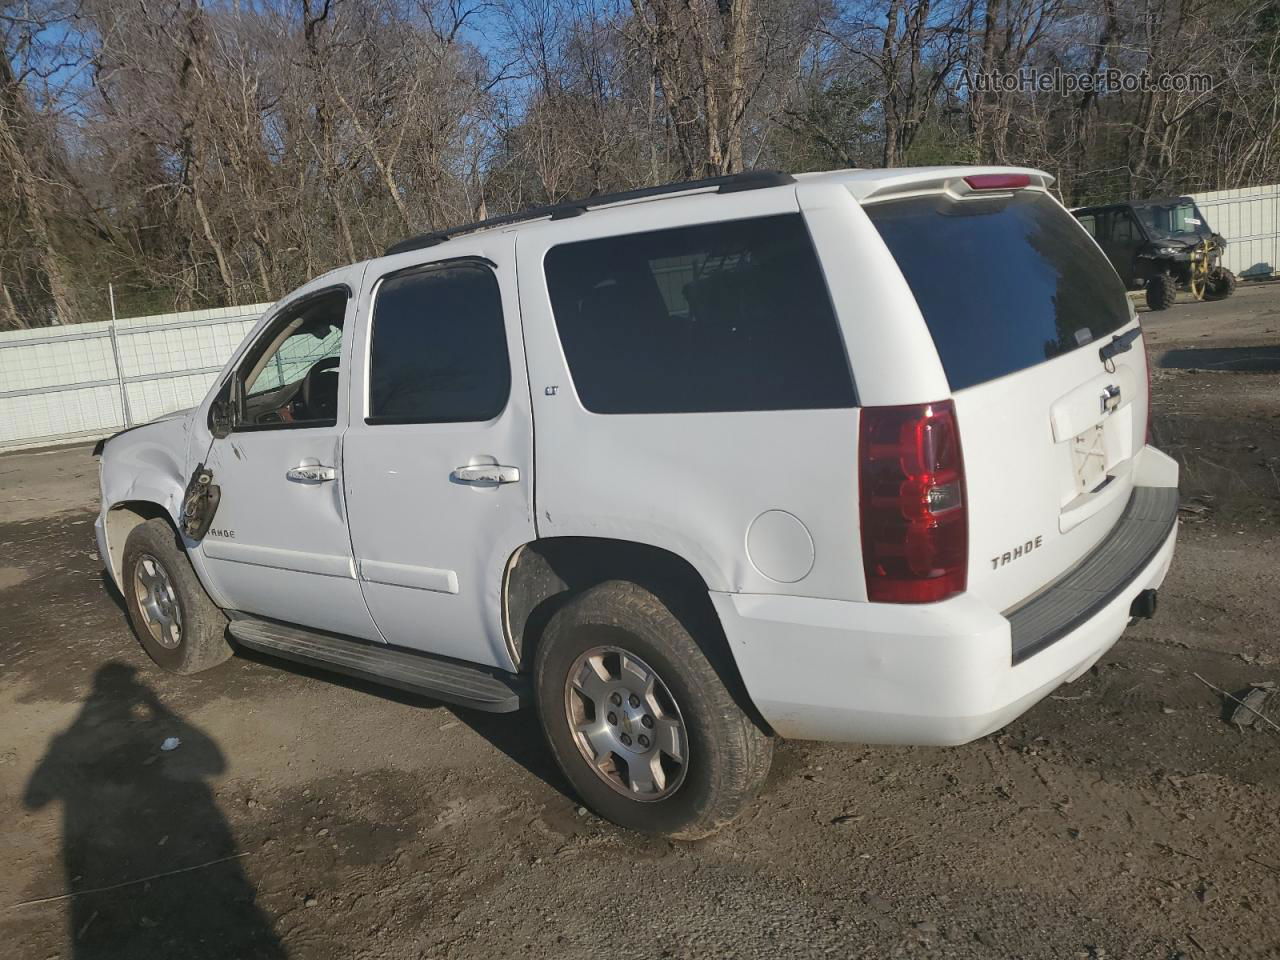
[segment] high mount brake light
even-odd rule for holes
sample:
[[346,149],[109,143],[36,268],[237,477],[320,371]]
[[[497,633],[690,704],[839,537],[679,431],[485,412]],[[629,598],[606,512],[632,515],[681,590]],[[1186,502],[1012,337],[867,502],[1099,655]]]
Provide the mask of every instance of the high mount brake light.
[[868,599],[875,602],[922,603],[938,601],[965,590],[967,581],[967,507],[962,453],[953,403],[949,400],[928,404],[888,407],[863,407],[861,414],[859,459],[861,535]]
[[967,176],[963,178],[965,182],[974,191],[988,190],[1009,190],[1029,187],[1031,182],[1029,175],[1014,173],[994,173],[992,174],[976,174]]

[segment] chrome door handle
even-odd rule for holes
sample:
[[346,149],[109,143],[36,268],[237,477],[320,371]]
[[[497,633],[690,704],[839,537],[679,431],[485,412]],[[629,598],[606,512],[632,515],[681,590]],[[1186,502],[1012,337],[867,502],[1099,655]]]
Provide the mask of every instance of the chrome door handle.
[[493,464],[475,464],[455,468],[451,474],[451,479],[458,483],[496,485],[517,482],[521,479],[518,467]]
[[334,467],[321,464],[318,460],[308,458],[303,460],[295,467],[288,470],[286,474],[287,479],[294,482],[309,483],[318,483],[332,481],[336,479],[336,471]]

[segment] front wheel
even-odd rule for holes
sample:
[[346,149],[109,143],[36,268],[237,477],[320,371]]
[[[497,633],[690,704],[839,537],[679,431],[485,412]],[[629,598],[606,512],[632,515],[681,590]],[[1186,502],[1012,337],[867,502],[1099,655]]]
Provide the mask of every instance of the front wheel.
[[178,674],[190,674],[206,670],[223,662],[234,653],[226,638],[226,618],[204,591],[172,526],[163,519],[153,518],[137,525],[127,537],[122,558],[122,590],[131,624],[144,650],[160,666]]
[[535,694],[544,731],[559,767],[589,807],[612,822],[635,830],[680,839],[696,839],[711,834],[737,816],[762,785],[772,757],[772,742],[735,700],[722,676],[733,668],[715,644],[700,645],[662,600],[632,582],[612,581],[595,586],[564,606],[550,621],[540,641],[534,668]]
[[1205,299],[1212,300],[1221,300],[1229,297],[1236,291],[1237,279],[1233,273],[1225,268],[1219,266],[1211,272],[1207,283]]
[[1167,273],[1162,273],[1150,278],[1146,285],[1146,301],[1149,309],[1156,311],[1168,309],[1176,302],[1177,284],[1173,276]]

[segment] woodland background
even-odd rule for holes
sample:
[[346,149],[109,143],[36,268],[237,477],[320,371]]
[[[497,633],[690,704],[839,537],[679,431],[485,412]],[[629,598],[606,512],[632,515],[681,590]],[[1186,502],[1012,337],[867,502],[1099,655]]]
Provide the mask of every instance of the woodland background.
[[[271,300],[328,268],[379,254],[387,244],[414,232],[605,191],[764,167],[798,171],[850,166],[1006,162],[1046,168],[1067,204],[1280,182],[1280,0],[796,0],[0,0],[0,329],[105,319],[110,281],[121,316]],[[1207,73],[1214,81],[1208,93],[972,94],[963,72],[1057,67],[1074,72],[1116,68],[1160,74]]]

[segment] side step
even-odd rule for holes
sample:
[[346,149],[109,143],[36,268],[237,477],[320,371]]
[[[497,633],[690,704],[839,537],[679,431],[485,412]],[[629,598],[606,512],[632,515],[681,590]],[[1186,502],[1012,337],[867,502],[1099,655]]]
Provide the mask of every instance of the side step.
[[524,678],[498,670],[401,648],[376,644],[239,614],[233,614],[228,628],[232,637],[242,645],[269,654],[463,706],[489,712],[512,712],[521,708],[528,699],[528,686]]

